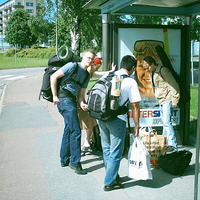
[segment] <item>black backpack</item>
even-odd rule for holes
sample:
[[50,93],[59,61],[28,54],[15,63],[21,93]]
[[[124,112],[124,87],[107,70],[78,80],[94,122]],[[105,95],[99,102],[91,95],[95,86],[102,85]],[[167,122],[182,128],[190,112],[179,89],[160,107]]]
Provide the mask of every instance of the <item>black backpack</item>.
[[[88,100],[87,102],[89,111],[89,115],[94,118],[100,120],[105,121],[109,121],[117,117],[117,115],[124,114],[128,112],[128,106],[125,106],[125,104],[129,101],[127,100],[122,106],[118,106],[118,109],[116,110],[111,110],[110,108],[111,94],[111,88],[112,84],[111,82],[114,75],[114,72],[110,72],[108,75],[108,76],[100,78],[94,85],[90,90],[88,93]],[[130,77],[127,75],[122,75],[123,78]]]
[[190,151],[186,150],[181,150],[183,151],[177,151],[172,153],[161,155],[158,160],[159,166],[165,171],[171,174],[176,175],[182,175],[187,167],[188,167],[192,157],[192,153]]
[[[48,62],[48,67],[43,71],[45,71],[43,77],[42,82],[42,86],[39,94],[39,98],[40,100],[41,96],[46,100],[52,102],[53,102],[53,97],[50,84],[50,79],[51,75],[67,63],[62,60],[56,55],[55,55],[51,57]],[[63,81],[62,80],[62,85],[65,85],[73,75],[73,74],[77,73],[78,67],[78,65],[77,62],[74,68],[70,74],[69,74],[68,78]],[[57,85],[58,87],[57,90],[60,86],[62,78],[60,80],[59,78]]]

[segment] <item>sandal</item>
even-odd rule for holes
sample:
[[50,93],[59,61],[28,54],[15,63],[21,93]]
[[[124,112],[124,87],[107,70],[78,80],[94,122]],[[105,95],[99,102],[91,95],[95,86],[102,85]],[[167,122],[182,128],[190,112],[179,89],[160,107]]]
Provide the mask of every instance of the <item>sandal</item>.
[[116,183],[116,184],[104,186],[104,191],[110,191],[123,188],[123,185],[119,183]]
[[83,152],[92,152],[92,148],[90,147],[84,147],[80,150]]

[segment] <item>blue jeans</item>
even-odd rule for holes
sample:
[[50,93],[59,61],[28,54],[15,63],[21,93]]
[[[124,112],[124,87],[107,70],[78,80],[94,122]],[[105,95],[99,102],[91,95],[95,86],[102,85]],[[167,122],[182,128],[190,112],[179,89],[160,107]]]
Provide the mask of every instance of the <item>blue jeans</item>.
[[177,150],[177,145],[176,138],[173,126],[172,127],[172,123],[171,121],[173,108],[172,107],[172,103],[170,102],[166,102],[160,106],[162,115],[163,127],[163,136],[164,134],[167,138],[167,146],[172,146],[176,148]]
[[106,185],[111,185],[115,183],[118,173],[121,159],[124,148],[124,142],[126,131],[126,122],[118,118],[114,120],[109,122],[104,122],[99,120],[98,122],[100,130],[101,140],[102,145],[104,162],[106,173],[104,181],[105,186]]
[[59,111],[62,116],[63,116],[65,125],[64,130],[61,146],[60,152],[61,164],[69,164],[69,163],[74,166],[76,166],[80,165],[81,153],[81,133],[79,121],[77,114],[77,105],[75,99],[74,99],[70,97],[66,97],[64,98],[59,98],[60,102],[57,105]]

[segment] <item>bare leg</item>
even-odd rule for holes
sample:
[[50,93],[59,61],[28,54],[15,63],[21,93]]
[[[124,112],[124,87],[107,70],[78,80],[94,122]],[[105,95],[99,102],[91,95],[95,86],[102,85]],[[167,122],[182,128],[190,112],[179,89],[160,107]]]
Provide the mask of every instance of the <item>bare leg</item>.
[[86,131],[86,135],[83,146],[86,147],[90,147],[91,140],[93,132],[93,130],[91,129],[87,129]]

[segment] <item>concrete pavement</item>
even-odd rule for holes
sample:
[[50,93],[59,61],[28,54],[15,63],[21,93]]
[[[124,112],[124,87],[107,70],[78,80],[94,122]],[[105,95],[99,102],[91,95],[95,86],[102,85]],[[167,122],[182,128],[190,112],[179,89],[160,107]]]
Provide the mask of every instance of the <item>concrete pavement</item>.
[[7,86],[2,104],[2,112],[0,116],[0,196],[1,200],[92,200],[121,200],[141,200],[193,200],[195,151],[195,147],[182,147],[190,150],[193,154],[192,160],[184,175],[180,177],[171,175],[166,173],[161,169],[152,169],[153,180],[143,181],[134,181],[128,177],[127,157],[122,158],[120,173],[124,185],[124,189],[108,192],[103,191],[104,168],[101,154],[89,155],[82,157],[83,168],[87,169],[88,174],[84,176],[76,175],[69,167],[61,168],[59,161],[59,151],[63,128],[63,124],[62,119],[53,105],[44,100],[38,101],[38,95],[41,84],[41,79],[43,71],[41,73],[30,78],[14,81]]

